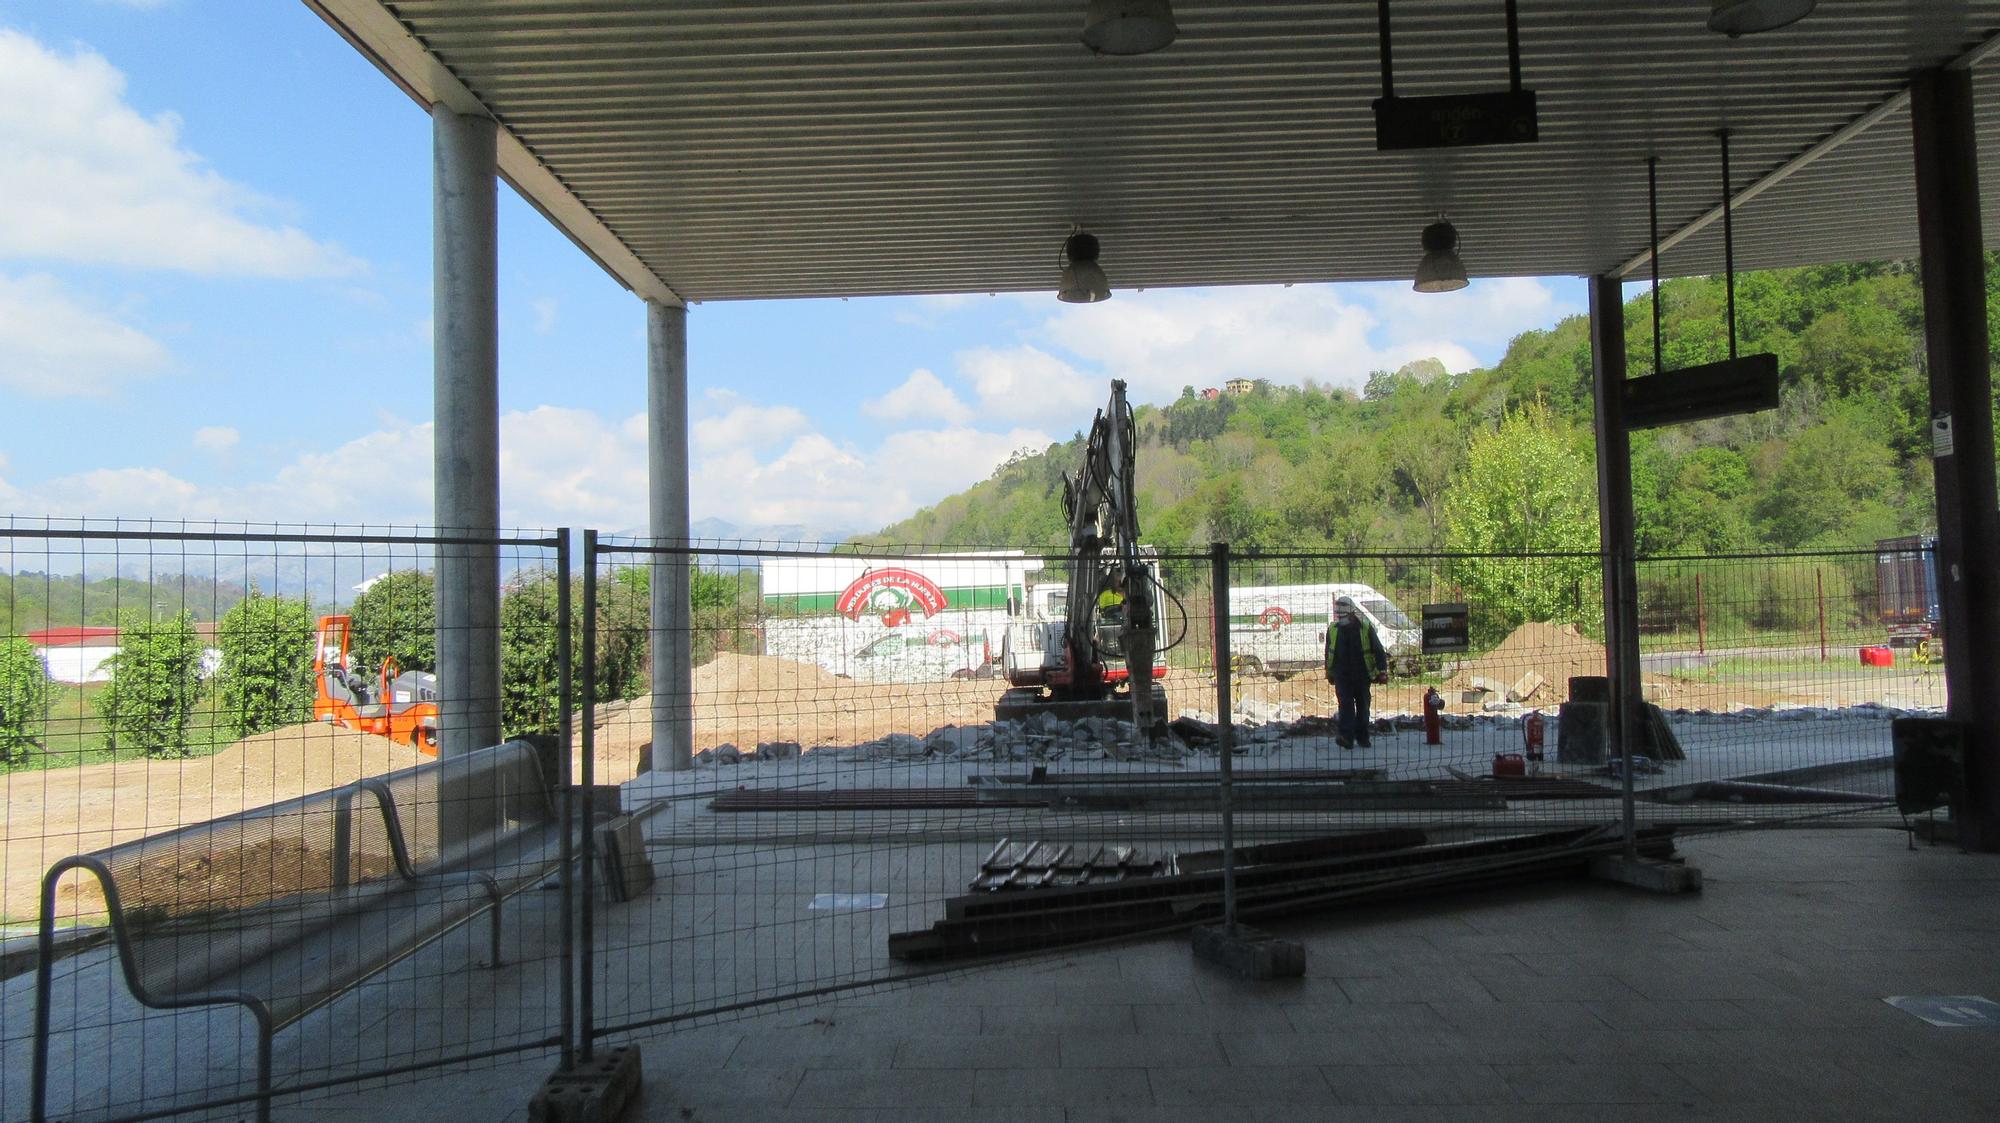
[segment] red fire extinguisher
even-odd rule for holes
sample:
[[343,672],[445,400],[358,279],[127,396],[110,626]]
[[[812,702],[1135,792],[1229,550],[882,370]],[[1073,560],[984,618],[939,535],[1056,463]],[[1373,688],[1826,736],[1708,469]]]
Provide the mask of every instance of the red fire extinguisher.
[[1426,745],[1441,745],[1441,714],[1443,699],[1434,685],[1427,692],[1423,700],[1424,710],[1423,717]]
[[1525,754],[1528,759],[1538,761],[1542,759],[1545,740],[1545,722],[1541,712],[1537,710],[1529,713],[1524,719],[1522,724],[1525,747]]

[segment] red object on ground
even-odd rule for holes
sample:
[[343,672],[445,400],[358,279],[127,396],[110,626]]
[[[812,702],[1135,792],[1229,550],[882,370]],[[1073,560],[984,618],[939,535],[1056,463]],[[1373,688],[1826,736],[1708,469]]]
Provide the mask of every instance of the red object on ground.
[[1542,760],[1545,741],[1545,719],[1539,710],[1528,713],[1523,720],[1523,733],[1526,758],[1532,760]]
[[1526,761],[1523,755],[1518,753],[1499,753],[1493,758],[1492,774],[1494,778],[1526,777]]
[[1865,646],[1859,649],[1860,661],[1863,666],[1879,666],[1886,667],[1894,665],[1894,652],[1892,648],[1885,646]]
[[1436,687],[1431,687],[1423,698],[1424,710],[1423,717],[1426,745],[1441,745],[1441,712],[1443,700]]

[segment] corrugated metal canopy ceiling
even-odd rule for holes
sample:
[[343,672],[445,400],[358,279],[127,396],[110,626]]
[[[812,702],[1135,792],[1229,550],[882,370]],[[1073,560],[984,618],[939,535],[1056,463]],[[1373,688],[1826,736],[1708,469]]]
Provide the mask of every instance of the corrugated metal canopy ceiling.
[[[1646,247],[1646,157],[1660,156],[1662,232],[1681,230],[1720,202],[1715,130],[1730,127],[1739,191],[1876,110],[1876,121],[1761,193],[1738,214],[1740,268],[1911,255],[1916,247],[1907,111],[1894,102],[1914,69],[1967,59],[2000,25],[2000,0],[1821,0],[1814,15],[1786,30],[1733,40],[1706,31],[1707,0],[1519,0],[1523,78],[1540,98],[1540,143],[1411,153],[1377,153],[1370,104],[1381,88],[1374,2],[1175,2],[1181,35],[1168,50],[1137,58],[1095,58],[1078,43],[1084,0],[907,0],[877,3],[611,0],[308,0],[421,99],[484,105],[518,153],[509,178],[582,241],[630,283],[653,278],[686,300],[1052,289],[1059,243],[1074,223],[1099,234],[1114,287],[1405,278],[1416,264],[1419,229],[1442,210],[1462,231],[1464,260],[1475,275],[1585,274],[1619,270]],[[1396,92],[1422,94],[1504,88],[1507,74],[1502,0],[1395,0]],[[1707,228],[1662,257],[1671,274],[1720,269],[1719,227]],[[2000,127],[1981,127],[1989,167],[2000,153]],[[1997,91],[1980,75],[1982,104]]]

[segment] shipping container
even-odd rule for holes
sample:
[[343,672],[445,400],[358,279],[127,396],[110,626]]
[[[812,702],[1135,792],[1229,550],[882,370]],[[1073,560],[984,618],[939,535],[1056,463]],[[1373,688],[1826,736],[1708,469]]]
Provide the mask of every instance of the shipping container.
[[1876,565],[1878,617],[1886,630],[1889,646],[1915,649],[1917,659],[1924,660],[1941,657],[1940,608],[1936,567],[1936,538],[1931,535],[1916,535],[1878,540]]

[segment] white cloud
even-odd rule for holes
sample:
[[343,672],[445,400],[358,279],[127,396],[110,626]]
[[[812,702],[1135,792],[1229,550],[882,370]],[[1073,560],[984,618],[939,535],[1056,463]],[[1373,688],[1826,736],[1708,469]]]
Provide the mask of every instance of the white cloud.
[[864,401],[860,407],[862,414],[886,420],[899,421],[917,418],[935,418],[950,424],[960,424],[971,418],[971,411],[959,397],[929,370],[920,368],[912,373],[904,383],[880,397]]
[[1546,283],[1529,277],[1474,280],[1467,288],[1444,294],[1423,294],[1400,282],[1356,286],[1370,302],[1384,334],[1392,343],[1430,338],[1446,338],[1469,347],[1498,350],[1525,330],[1550,328],[1561,318],[1585,310],[1560,300]]
[[101,395],[130,379],[153,373],[166,365],[168,353],[159,342],[70,296],[58,281],[43,274],[12,279],[0,274],[0,387],[38,396]]
[[1049,425],[1059,428],[1087,427],[1093,410],[1107,395],[1102,379],[1084,373],[1067,362],[1031,345],[1005,349],[979,348],[956,356],[959,377],[968,382],[978,397],[981,416]]
[[1017,429],[1000,434],[958,426],[933,430],[908,430],[892,434],[870,451],[841,445],[816,432],[802,435],[767,461],[744,449],[721,450],[696,462],[691,475],[692,504],[696,518],[714,515],[739,523],[876,529],[914,513],[918,508],[963,490],[987,476],[1017,448],[1045,448],[1052,439],[1040,430]]
[[125,77],[103,57],[85,48],[64,56],[20,32],[0,28],[0,200],[0,256],[183,271],[212,275],[311,277],[349,274],[364,268],[358,260],[296,228],[257,217],[274,209],[273,202],[213,171],[180,141],[180,120],[172,113],[146,118],[125,102]]
[[[1039,429],[1018,428],[996,433],[961,426],[897,431],[869,449],[843,444],[812,428],[790,407],[762,407],[729,393],[727,419],[777,415],[798,421],[786,433],[732,423],[712,429],[691,460],[691,506],[694,519],[719,517],[740,525],[804,524],[824,528],[876,529],[987,477],[1016,448],[1046,448],[1051,438]],[[302,453],[272,475],[202,485],[154,467],[107,468],[23,484],[0,479],[0,507],[26,515],[87,516],[325,524],[420,525],[432,523],[432,424],[389,419],[381,428],[333,447]],[[594,412],[546,405],[501,416],[501,521],[511,528],[582,527],[642,533],[647,523],[647,457],[644,414],[610,419]]]
[[223,426],[207,426],[197,429],[193,436],[192,443],[198,449],[213,453],[223,453],[235,447],[240,439],[240,432],[233,427]]
[[695,419],[692,428],[693,445],[698,452],[738,447],[766,447],[810,428],[810,424],[803,413],[791,406],[762,406],[750,403],[731,391],[714,390],[705,395],[709,415]]
[[945,319],[981,297],[974,294],[932,294],[905,298],[891,298],[897,306],[890,316],[895,322],[925,329],[937,329]]
[[559,303],[554,297],[541,297],[530,302],[534,316],[533,329],[537,334],[547,334],[555,328],[558,319]]
[[1122,293],[1109,303],[1064,308],[1049,316],[1036,335],[1128,382],[1138,400],[1160,402],[1177,396],[1182,386],[1217,386],[1230,377],[1268,378],[1284,384],[1309,379],[1359,388],[1373,370],[1393,369],[1417,358],[1436,357],[1455,373],[1481,364],[1474,349],[1492,354],[1521,331],[1545,327],[1574,309],[1560,304],[1546,284],[1529,278],[1482,280],[1454,294],[1416,294],[1402,284],[1233,288]]

